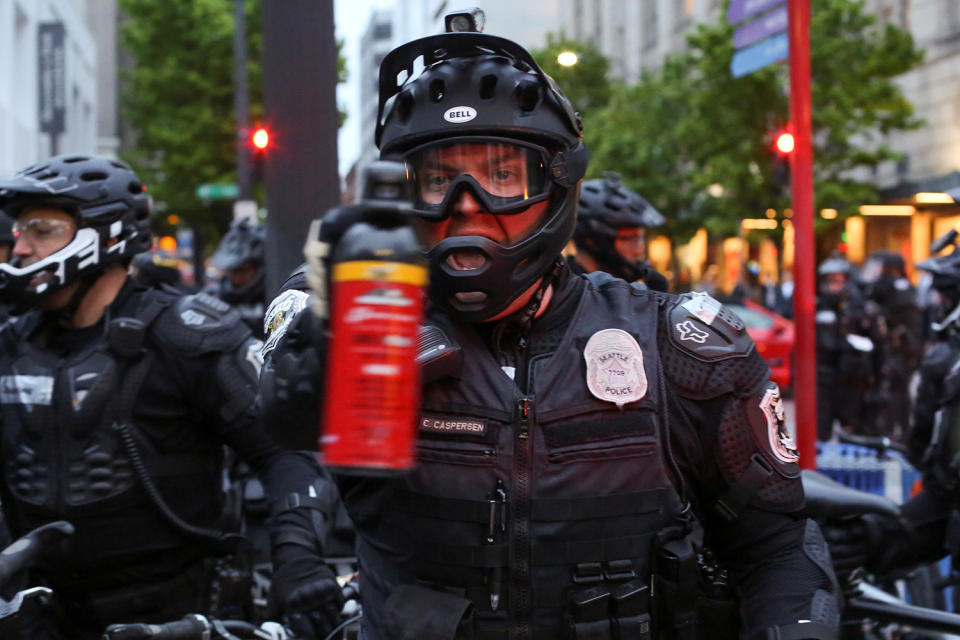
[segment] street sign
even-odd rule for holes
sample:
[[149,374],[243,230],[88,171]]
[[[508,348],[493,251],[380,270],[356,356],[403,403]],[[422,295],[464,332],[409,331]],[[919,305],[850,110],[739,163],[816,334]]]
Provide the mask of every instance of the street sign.
[[775,9],[736,29],[733,39],[735,49],[740,50],[775,34],[786,31],[788,24],[788,14],[786,5],[781,5]]
[[730,24],[736,24],[743,20],[780,4],[784,4],[786,0],[731,0],[727,14],[727,19]]
[[51,22],[38,24],[38,118],[40,131],[52,134],[64,133],[65,128],[65,30],[61,22]]
[[196,188],[196,196],[201,199],[206,200],[229,200],[234,199],[238,196],[239,190],[236,183],[210,183],[201,185]]
[[786,33],[781,33],[736,52],[731,61],[731,72],[734,77],[741,77],[768,65],[783,60],[788,56],[789,48],[788,37]]

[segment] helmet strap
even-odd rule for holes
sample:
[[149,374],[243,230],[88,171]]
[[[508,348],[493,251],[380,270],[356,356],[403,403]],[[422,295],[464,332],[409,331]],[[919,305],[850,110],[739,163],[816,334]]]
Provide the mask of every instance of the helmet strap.
[[518,311],[503,319],[499,322],[493,333],[493,344],[498,351],[502,351],[502,338],[508,332],[521,338],[527,333],[542,304],[547,290],[563,269],[567,269],[567,264],[562,258],[558,258],[551,269],[544,275],[539,286],[523,309]]
[[72,326],[74,317],[80,306],[83,300],[103,273],[103,270],[98,269],[84,275],[78,280],[79,285],[64,307],[54,310],[59,325],[66,326]]

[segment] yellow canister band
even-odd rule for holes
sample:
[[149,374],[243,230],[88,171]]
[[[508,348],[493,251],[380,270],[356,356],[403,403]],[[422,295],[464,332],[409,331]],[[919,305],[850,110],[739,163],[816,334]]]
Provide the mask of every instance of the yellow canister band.
[[378,261],[349,261],[335,264],[332,273],[332,281],[337,282],[365,280],[406,284],[418,286],[426,286],[428,279],[428,271],[425,267],[406,263]]

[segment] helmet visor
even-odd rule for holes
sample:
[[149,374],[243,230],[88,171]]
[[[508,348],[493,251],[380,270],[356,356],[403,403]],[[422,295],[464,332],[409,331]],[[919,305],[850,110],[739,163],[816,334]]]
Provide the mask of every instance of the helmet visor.
[[470,189],[486,212],[493,214],[514,214],[525,210],[531,205],[547,199],[552,182],[548,175],[548,153],[540,146],[498,138],[457,138],[432,143],[418,147],[405,154],[404,159],[414,185],[414,211],[425,219],[440,220],[449,217],[455,200],[464,189]]

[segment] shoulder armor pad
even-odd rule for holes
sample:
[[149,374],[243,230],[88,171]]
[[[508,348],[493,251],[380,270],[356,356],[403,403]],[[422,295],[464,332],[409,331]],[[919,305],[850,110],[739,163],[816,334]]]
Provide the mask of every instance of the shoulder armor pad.
[[700,292],[679,297],[669,312],[670,334],[671,343],[698,359],[708,362],[747,355],[754,347],[752,340],[747,333],[743,321],[735,314],[709,295]]
[[680,296],[669,296],[664,301],[664,308],[661,314],[660,347],[666,376],[676,385],[682,396],[700,399],[715,397],[727,393],[748,394],[759,388],[769,377],[769,368],[756,350],[743,322],[737,315],[706,294],[696,293]]
[[300,314],[307,305],[309,294],[297,288],[282,289],[278,296],[271,302],[264,316],[264,330],[265,340],[261,356],[266,357],[276,346],[280,340],[286,333],[296,317]]
[[182,296],[158,319],[157,328],[161,340],[177,349],[193,354],[232,349],[248,338],[250,333],[237,312],[221,300],[202,292],[195,294]]

